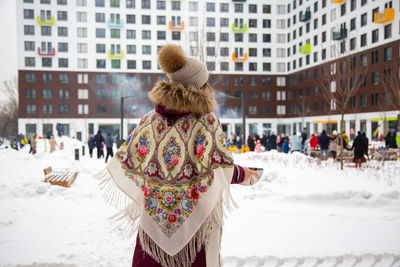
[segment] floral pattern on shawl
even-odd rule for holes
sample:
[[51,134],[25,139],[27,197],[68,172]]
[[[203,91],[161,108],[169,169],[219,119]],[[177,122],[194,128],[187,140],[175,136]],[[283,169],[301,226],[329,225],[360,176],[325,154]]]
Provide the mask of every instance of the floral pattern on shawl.
[[[164,118],[153,110],[143,118],[139,126],[130,135],[129,142],[125,148],[118,151],[116,155],[127,177],[133,181],[136,186],[140,188],[143,195],[144,211],[149,214],[160,229],[167,237],[171,237],[189,217],[198,204],[200,200],[213,184],[214,178],[214,169],[221,167],[229,167],[233,166],[233,160],[226,145],[226,141],[219,121],[213,113],[208,113],[198,120],[189,114],[177,120],[175,124],[170,126],[165,123]],[[140,162],[146,162],[145,166]]]

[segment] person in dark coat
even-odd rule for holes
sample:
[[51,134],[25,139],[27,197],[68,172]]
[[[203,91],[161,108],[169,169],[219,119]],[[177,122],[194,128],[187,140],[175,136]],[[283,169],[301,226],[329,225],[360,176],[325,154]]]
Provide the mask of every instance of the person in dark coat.
[[328,135],[327,137],[326,130],[323,130],[321,134],[318,139],[318,142],[320,146],[321,152],[321,160],[325,160],[328,159],[328,155],[330,139]]
[[368,152],[369,148],[369,139],[367,137],[365,131],[364,133],[363,131],[362,136],[364,140],[365,145],[364,149],[364,153],[367,157],[369,161],[369,156]]
[[305,141],[306,141],[308,137],[307,132],[307,128],[306,130],[305,126],[301,132],[301,136],[302,138],[301,142],[302,146],[302,150],[304,149]]
[[104,142],[105,141],[103,136],[102,135],[101,131],[99,130],[97,134],[94,137],[94,145],[97,149],[97,155],[98,159],[101,157],[103,144]]
[[275,132],[272,132],[270,137],[269,137],[267,145],[267,149],[268,151],[274,149],[276,150],[277,148],[277,136],[273,133]]
[[267,140],[268,140],[266,135],[264,134],[261,139],[260,141],[262,146],[264,146],[265,149],[267,149]]
[[93,135],[90,135],[89,139],[88,140],[88,144],[90,157],[92,157],[93,153],[94,145],[94,139]]
[[112,159],[114,155],[113,152],[113,146],[114,140],[112,136],[111,137],[111,133],[108,133],[106,138],[105,140],[105,144],[107,151],[107,153],[105,161],[107,164],[107,160],[110,155]]
[[361,132],[358,132],[358,134],[356,138],[354,140],[351,149],[352,151],[354,148],[354,153],[353,162],[355,162],[357,166],[361,166],[361,163],[365,162],[366,160],[364,156],[365,150],[365,141],[361,134]]
[[254,151],[255,147],[255,144],[254,137],[250,135],[249,136],[247,140],[247,144],[249,147],[250,151]]
[[390,149],[391,148],[395,149],[399,147],[397,147],[396,138],[396,132],[393,130],[390,130],[385,138],[385,143],[386,149]]

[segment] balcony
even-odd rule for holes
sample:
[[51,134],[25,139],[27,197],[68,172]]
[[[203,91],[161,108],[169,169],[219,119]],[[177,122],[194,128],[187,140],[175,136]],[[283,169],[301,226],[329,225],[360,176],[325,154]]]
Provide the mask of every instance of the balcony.
[[247,30],[247,24],[245,23],[243,28],[237,28],[235,27],[235,23],[233,23],[232,26],[232,31],[237,32],[246,32]]
[[37,50],[38,51],[38,55],[41,56],[55,56],[55,48],[52,48],[52,52],[50,53],[43,53],[42,54],[41,49],[39,46]]
[[108,27],[110,28],[114,28],[119,29],[123,28],[124,24],[124,21],[123,20],[111,21],[111,19],[108,19],[107,22]]
[[395,12],[394,8],[385,8],[385,9],[384,13],[375,13],[374,16],[374,23],[379,24],[383,24],[390,21],[394,20],[394,16]]
[[232,60],[237,61],[246,61],[248,57],[248,54],[246,53],[244,53],[244,57],[240,58],[236,57],[235,52],[233,52],[232,55]]
[[303,54],[307,54],[311,52],[311,44],[306,44],[303,46],[299,46],[299,53]]
[[333,40],[341,40],[347,37],[347,29],[345,28],[341,28],[340,31],[336,32],[333,32]]
[[51,16],[51,20],[41,20],[40,16],[38,14],[37,17],[37,23],[41,25],[54,25],[55,20],[54,16]]
[[172,30],[176,31],[180,31],[184,29],[184,23],[182,20],[181,25],[175,26],[177,25],[173,26],[172,23],[172,21],[169,21],[169,29]]
[[346,0],[332,0],[332,3],[335,4],[340,4],[346,2]]
[[124,57],[124,49],[123,51],[122,49],[120,54],[116,54],[112,53],[111,52],[110,48],[108,51],[108,57],[112,59],[120,59]]
[[300,21],[302,22],[306,22],[310,20],[311,18],[311,11],[304,11],[306,12],[302,12],[300,15]]

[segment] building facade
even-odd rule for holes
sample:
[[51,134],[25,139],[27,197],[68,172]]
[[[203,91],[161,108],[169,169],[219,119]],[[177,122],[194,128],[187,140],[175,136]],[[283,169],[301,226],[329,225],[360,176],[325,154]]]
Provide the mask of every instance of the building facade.
[[[384,90],[382,78],[388,70],[389,63],[400,57],[400,2],[393,0],[229,0],[204,0],[198,1],[176,0],[17,0],[18,65],[19,81],[19,131],[29,136],[35,132],[44,136],[57,130],[61,124],[64,134],[83,140],[98,130],[109,131],[116,136],[120,134],[121,101],[123,97],[124,127],[123,138],[137,125],[140,117],[153,108],[146,95],[154,83],[165,78],[157,63],[157,53],[164,44],[177,44],[189,55],[198,57],[205,62],[210,73],[209,83],[215,88],[219,116],[227,134],[240,133],[242,128],[242,105],[241,98],[245,98],[246,134],[264,134],[270,131],[292,134],[306,126],[309,133],[319,132],[323,129],[330,131],[339,127],[340,113],[337,107],[323,97],[322,83],[327,71],[338,72],[341,60],[355,58],[363,64],[365,80],[346,108],[345,120],[346,132],[352,135],[359,130],[365,132],[370,139],[375,139],[387,129],[394,127],[398,113],[388,92]],[[391,73],[399,73],[394,68]]]

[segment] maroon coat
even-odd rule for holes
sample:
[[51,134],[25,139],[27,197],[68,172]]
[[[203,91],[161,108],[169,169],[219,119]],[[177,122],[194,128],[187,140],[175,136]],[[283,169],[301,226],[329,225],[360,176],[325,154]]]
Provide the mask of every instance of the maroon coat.
[[[136,246],[134,252],[133,258],[132,267],[161,267],[161,265],[157,262],[148,254],[143,250],[140,243],[139,237],[137,234],[136,242]],[[156,111],[159,113],[164,115],[168,117],[168,121],[172,123],[181,116],[183,116],[186,114],[180,114],[175,111],[169,111],[165,110],[162,106],[156,106]],[[244,169],[240,165],[238,168],[234,168],[234,171],[231,184],[239,184],[243,182],[245,177]],[[202,267],[206,266],[206,259],[205,248],[203,247],[197,254],[196,258],[191,267]]]

